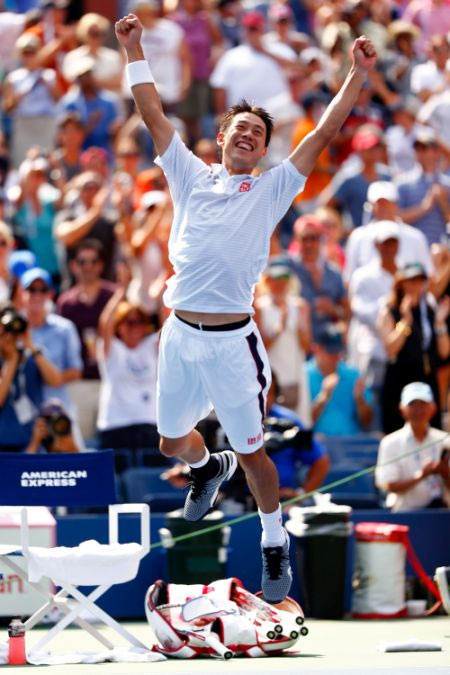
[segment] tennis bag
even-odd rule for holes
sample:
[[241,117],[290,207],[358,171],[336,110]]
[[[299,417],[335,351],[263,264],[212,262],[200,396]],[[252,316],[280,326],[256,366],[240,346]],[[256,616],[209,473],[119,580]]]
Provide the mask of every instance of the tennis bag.
[[199,585],[167,584],[160,579],[148,588],[145,599],[145,608],[147,619],[158,641],[153,649],[169,657],[190,659],[199,656],[229,659],[236,655],[259,657],[278,654],[295,645],[300,635],[307,636],[308,630],[304,625],[304,615],[300,606],[289,597],[277,606],[266,603],[260,596],[249,593],[235,577],[213,582],[207,586]]

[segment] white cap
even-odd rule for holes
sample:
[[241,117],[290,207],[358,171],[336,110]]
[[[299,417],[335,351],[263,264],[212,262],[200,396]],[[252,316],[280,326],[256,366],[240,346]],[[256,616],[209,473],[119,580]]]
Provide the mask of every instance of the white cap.
[[164,191],[152,190],[154,191],[149,191],[143,194],[141,197],[139,205],[141,209],[145,210],[153,206],[164,202],[166,198],[166,194]]
[[402,406],[406,406],[416,400],[430,403],[434,402],[434,398],[432,390],[428,384],[421,382],[413,382],[402,388],[400,403]]
[[367,200],[370,204],[374,204],[380,199],[384,199],[388,200],[392,202],[397,202],[399,197],[398,191],[396,185],[391,182],[385,181],[375,181],[369,185],[367,196]]
[[399,239],[399,228],[398,224],[394,221],[386,220],[381,220],[376,223],[375,226],[376,227],[374,241],[377,243],[382,243],[390,239]]
[[74,81],[80,76],[88,72],[93,70],[95,66],[95,61],[91,56],[86,55],[75,60],[71,60],[66,66],[64,73],[66,78],[70,81]]
[[317,47],[314,46],[305,48],[300,52],[299,59],[302,63],[307,64],[311,63],[313,60],[317,60],[322,63],[324,59],[324,53]]

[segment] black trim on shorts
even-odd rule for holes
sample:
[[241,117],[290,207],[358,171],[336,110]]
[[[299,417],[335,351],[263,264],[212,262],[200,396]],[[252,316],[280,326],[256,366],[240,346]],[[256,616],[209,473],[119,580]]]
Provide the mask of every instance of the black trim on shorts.
[[264,364],[257,350],[257,337],[254,332],[245,337],[246,338],[251,354],[255,362],[257,370],[257,379],[261,387],[261,389],[258,395],[259,406],[261,413],[262,422],[264,425],[265,411],[265,405],[263,392],[267,384],[267,381],[264,375]]
[[214,325],[208,325],[200,323],[193,323],[185,319],[180,316],[175,312],[175,316],[181,321],[189,326],[201,331],[226,331],[235,330],[243,327],[250,322],[250,316],[249,316],[242,320],[236,322]]

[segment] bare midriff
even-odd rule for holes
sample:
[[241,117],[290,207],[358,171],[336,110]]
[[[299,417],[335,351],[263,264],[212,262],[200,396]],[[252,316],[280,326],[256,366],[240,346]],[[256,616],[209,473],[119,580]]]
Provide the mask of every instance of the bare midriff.
[[230,314],[228,313],[221,313],[217,314],[213,313],[206,313],[186,311],[175,309],[175,314],[181,318],[193,323],[208,325],[219,325],[237,322],[247,318],[249,315],[245,313]]

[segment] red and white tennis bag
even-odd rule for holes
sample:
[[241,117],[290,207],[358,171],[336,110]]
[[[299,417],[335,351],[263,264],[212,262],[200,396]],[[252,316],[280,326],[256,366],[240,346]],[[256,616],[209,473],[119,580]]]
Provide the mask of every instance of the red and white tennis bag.
[[148,588],[145,599],[146,616],[159,643],[153,649],[169,657],[188,658],[207,655],[217,658],[229,659],[236,655],[256,657],[278,654],[295,645],[300,635],[307,635],[308,630],[304,625],[304,615],[300,606],[289,597],[277,606],[268,604],[258,595],[253,595],[244,588],[238,579],[230,578],[213,582],[207,586],[199,585],[167,584],[160,579]]

